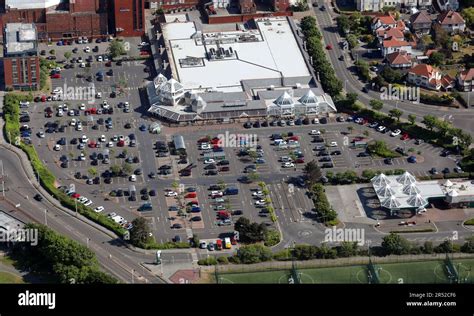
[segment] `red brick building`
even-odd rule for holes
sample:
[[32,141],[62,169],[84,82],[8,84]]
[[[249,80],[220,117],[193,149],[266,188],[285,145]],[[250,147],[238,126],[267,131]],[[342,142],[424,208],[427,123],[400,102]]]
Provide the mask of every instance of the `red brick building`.
[[72,0],[47,7],[41,8],[34,7],[28,8],[27,4],[23,3],[17,7],[13,6],[9,7],[5,6],[5,0],[0,1],[0,24],[3,33],[3,27],[8,23],[35,23],[38,34],[38,39],[44,41],[49,39],[54,40],[69,38],[76,38],[82,36],[93,37],[97,37],[108,34],[108,0]]
[[113,23],[114,28],[113,32],[119,36],[129,37],[130,36],[140,36],[144,35],[145,29],[145,0],[111,0],[111,12],[113,12]]
[[6,25],[4,29],[4,55],[3,59],[4,67],[4,76],[5,86],[7,89],[22,90],[36,90],[39,88],[40,76],[40,70],[37,46],[37,32],[34,24],[12,23]]

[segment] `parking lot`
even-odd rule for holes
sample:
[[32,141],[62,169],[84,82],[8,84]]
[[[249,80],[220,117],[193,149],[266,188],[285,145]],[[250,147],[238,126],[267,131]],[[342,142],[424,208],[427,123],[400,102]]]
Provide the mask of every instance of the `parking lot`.
[[[323,170],[332,171],[375,169],[405,169],[418,176],[425,175],[434,167],[441,171],[445,168],[453,169],[457,157],[450,155],[439,160],[440,149],[424,143],[416,145],[414,139],[401,140],[367,126],[332,118],[316,123],[288,122],[283,126],[276,124],[247,124],[246,128],[234,125],[223,125],[209,130],[183,129],[178,131],[183,137],[185,149],[183,153],[174,148],[173,135],[164,126],[161,135],[148,132],[151,122],[142,115],[148,104],[139,89],[146,81],[151,79],[153,70],[148,61],[137,61],[107,64],[107,43],[90,43],[39,48],[47,52],[54,47],[57,59],[61,59],[65,52],[78,48],[71,58],[76,58],[75,67],[63,67],[70,62],[60,64],[60,78],[51,79],[54,94],[39,98],[27,108],[21,109],[30,115],[27,133],[42,159],[57,177],[58,183],[64,186],[75,185],[76,192],[92,201],[91,207],[107,214],[114,213],[125,225],[139,215],[147,218],[157,242],[188,238],[195,234],[202,239],[211,239],[231,235],[234,222],[241,216],[276,229],[263,205],[255,205],[260,200],[257,183],[261,181],[266,183],[274,209],[281,227],[313,221],[312,204],[304,189],[292,182],[300,176],[305,163],[314,159]],[[418,163],[409,163],[406,157],[394,158],[389,165],[383,158],[375,158],[362,154],[366,149],[354,143],[382,139],[391,149],[400,148],[417,153]],[[186,189],[195,189],[196,197],[179,199],[166,195],[169,190],[176,190],[175,183]],[[214,198],[209,189],[212,185],[221,187],[220,191],[235,187],[239,194]],[[220,145],[218,137],[227,132],[235,136],[233,144],[225,143]],[[68,88],[76,88],[74,98],[67,99],[66,92]],[[64,100],[47,101],[58,95],[58,89],[62,89]],[[90,56],[90,65],[85,67],[77,60],[81,57],[85,61]],[[136,39],[133,45],[137,55],[140,39]]]

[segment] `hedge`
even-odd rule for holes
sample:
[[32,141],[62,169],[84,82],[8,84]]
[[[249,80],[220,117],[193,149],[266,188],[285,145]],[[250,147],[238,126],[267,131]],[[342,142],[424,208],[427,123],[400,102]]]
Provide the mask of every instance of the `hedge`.
[[463,223],[466,225],[474,225],[474,218],[467,220]]
[[144,245],[143,249],[155,249],[159,250],[168,249],[174,249],[178,248],[180,249],[189,248],[191,247],[189,243],[185,242],[173,242],[157,243],[153,241]]

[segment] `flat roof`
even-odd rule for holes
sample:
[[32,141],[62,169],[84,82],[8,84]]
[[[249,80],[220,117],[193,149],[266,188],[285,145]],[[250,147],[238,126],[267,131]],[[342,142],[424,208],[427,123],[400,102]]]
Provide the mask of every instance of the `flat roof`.
[[[226,92],[234,92],[243,91],[242,80],[275,79],[293,77],[311,77],[310,73],[306,65],[290,26],[286,18],[270,18],[256,21],[257,30],[225,32],[205,33],[196,32],[196,28],[193,22],[186,22],[168,23],[163,25],[163,33],[170,56],[174,77],[184,86],[185,90],[214,90]],[[209,59],[207,54],[212,50],[217,50],[231,51],[231,55],[223,58]],[[240,40],[251,36],[252,40]]]
[[33,24],[19,23],[7,23],[5,30],[5,54],[15,54],[31,52],[36,50],[36,45],[37,35],[36,28]]
[[24,225],[25,224],[21,221],[9,215],[3,211],[0,211],[0,230],[7,230],[7,228],[11,228],[9,229],[16,228],[22,228]]

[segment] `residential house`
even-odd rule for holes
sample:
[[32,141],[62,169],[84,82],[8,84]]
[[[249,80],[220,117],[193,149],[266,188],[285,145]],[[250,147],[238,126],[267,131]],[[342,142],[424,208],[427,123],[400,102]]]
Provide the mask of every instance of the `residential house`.
[[457,85],[459,90],[467,92],[468,91],[473,91],[474,83],[474,68],[470,68],[472,69],[465,70],[457,74]]
[[450,33],[463,32],[465,31],[466,25],[465,21],[459,13],[451,10],[447,11],[440,14],[437,19],[437,23],[439,23],[443,29]]
[[419,64],[412,67],[408,72],[407,78],[407,82],[420,87],[433,90],[439,90],[441,87],[441,80],[442,76],[440,71],[434,67],[430,65],[424,64]]
[[410,26],[412,31],[416,33],[428,34],[431,30],[432,20],[430,16],[427,11],[423,10],[422,10],[410,16]]
[[376,31],[377,38],[379,39],[379,43],[382,44],[384,40],[389,39],[394,39],[398,41],[403,41],[404,39],[404,35],[402,31],[401,31],[397,28],[391,28],[385,29],[381,28]]
[[432,6],[432,0],[418,0],[418,7],[421,8],[428,8]]
[[384,5],[384,0],[357,0],[356,2],[356,6],[357,10],[362,11],[380,11]]
[[388,54],[385,58],[387,63],[391,68],[398,69],[409,68],[412,66],[411,55],[407,54],[404,50],[399,52],[395,52]]
[[381,29],[396,28],[397,26],[397,21],[390,15],[385,15],[387,16],[374,17],[372,21],[371,29],[375,32],[377,30]]
[[412,47],[411,44],[403,40],[402,41],[390,38],[388,39],[383,40],[382,45],[382,56],[384,57],[394,52],[404,51],[411,55],[412,51]]

